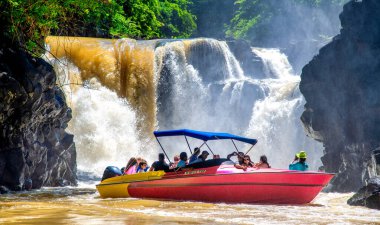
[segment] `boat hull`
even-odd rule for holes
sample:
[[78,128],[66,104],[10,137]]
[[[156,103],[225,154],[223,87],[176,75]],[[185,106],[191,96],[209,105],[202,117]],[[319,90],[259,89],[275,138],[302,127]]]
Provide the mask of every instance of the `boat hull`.
[[240,203],[281,204],[305,204],[312,201],[333,176],[333,174],[314,172],[302,172],[271,169],[263,169],[259,170],[239,173],[220,173],[208,174],[207,171],[201,175],[195,171],[194,173],[170,174],[161,174],[157,177],[145,175],[152,178],[148,180],[141,179],[138,181],[128,182],[128,185],[124,186],[127,182],[111,183],[104,185],[101,184],[97,186],[99,192],[102,197],[128,197],[175,200],[213,202]]

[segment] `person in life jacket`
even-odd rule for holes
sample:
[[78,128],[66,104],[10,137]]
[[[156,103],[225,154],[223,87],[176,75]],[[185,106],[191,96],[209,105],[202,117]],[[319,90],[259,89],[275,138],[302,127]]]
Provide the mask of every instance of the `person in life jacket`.
[[293,170],[306,171],[308,170],[308,166],[306,162],[306,160],[307,156],[305,151],[300,151],[300,152],[296,154],[296,158],[298,158],[298,160],[294,160],[289,166],[289,170]]

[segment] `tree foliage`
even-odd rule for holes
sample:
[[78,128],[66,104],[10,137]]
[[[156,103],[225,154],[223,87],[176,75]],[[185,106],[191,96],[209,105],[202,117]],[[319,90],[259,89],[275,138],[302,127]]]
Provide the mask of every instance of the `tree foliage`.
[[[281,39],[288,41],[292,39],[301,38],[313,38],[309,36],[321,35],[322,30],[327,31],[326,27],[329,26],[328,22],[333,21],[338,22],[336,13],[341,9],[343,4],[349,0],[286,0],[282,1],[274,0],[235,0],[235,4],[237,9],[226,33],[227,36],[235,38],[241,38],[249,40],[253,43],[273,42],[278,40],[278,37],[284,37]],[[305,34],[305,28],[313,34]],[[336,18],[335,21],[332,17]]]
[[[58,35],[104,37],[127,37],[140,39],[163,38],[186,38],[192,36],[203,36],[221,38],[229,37],[246,39],[256,44],[265,43],[277,43],[279,37],[288,42],[294,39],[313,38],[327,30],[321,19],[325,16],[337,17],[336,12],[347,0],[1,0],[0,5],[0,37],[6,37],[34,51],[39,46],[43,46],[44,37],[48,35]],[[332,20],[327,17],[326,21],[338,23],[338,19]],[[322,10],[326,15],[317,13]],[[198,16],[198,25],[194,22]],[[306,31],[303,27],[311,28]]]
[[2,0],[0,3],[0,9],[2,12],[0,16],[0,26],[1,36],[12,40],[34,52],[43,45],[44,37],[51,35],[86,36],[99,37],[120,37],[143,38],[164,38],[189,37],[196,28],[195,17],[189,12],[188,8],[190,3],[186,0]]
[[194,36],[203,37],[210,37],[223,39],[225,36],[226,29],[230,23],[230,21],[233,17],[234,9],[234,0],[192,0],[191,8],[191,12],[197,17],[197,30],[193,34]]

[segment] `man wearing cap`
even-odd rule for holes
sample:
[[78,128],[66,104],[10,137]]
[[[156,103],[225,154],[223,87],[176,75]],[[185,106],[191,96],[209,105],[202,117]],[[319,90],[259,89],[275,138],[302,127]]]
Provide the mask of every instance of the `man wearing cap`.
[[306,160],[307,156],[305,151],[300,151],[300,152],[296,154],[296,158],[300,159],[299,160],[298,162],[293,161],[293,163],[289,165],[289,170],[295,170],[304,171],[308,170],[308,166],[306,162]]

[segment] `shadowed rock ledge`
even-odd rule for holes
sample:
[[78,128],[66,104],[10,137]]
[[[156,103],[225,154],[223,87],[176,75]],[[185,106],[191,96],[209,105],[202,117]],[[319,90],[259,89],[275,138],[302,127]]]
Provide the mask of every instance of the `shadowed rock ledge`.
[[76,153],[72,135],[65,132],[68,122],[71,118],[71,110],[66,104],[64,94],[56,84],[56,75],[51,65],[39,58],[35,58],[15,47],[10,47],[4,41],[0,46],[0,186],[3,193],[6,189],[15,190],[20,190],[24,188],[38,188],[46,186],[76,185]]
[[306,100],[305,110],[301,119],[308,135],[319,141],[323,142],[325,148],[322,160],[326,172],[338,173],[331,183],[330,191],[348,192],[356,191],[364,185],[368,179],[376,175],[376,165],[371,152],[380,145],[380,20],[380,0],[364,0],[362,1],[351,1],[345,5],[340,17],[342,28],[340,34],[335,37],[332,42],[320,49],[319,54],[303,68],[301,78],[300,89]]
[[380,177],[372,177],[368,182],[367,186],[366,186],[362,188],[353,196],[347,201],[348,204],[353,205],[360,206],[364,206],[375,209],[380,209]]

